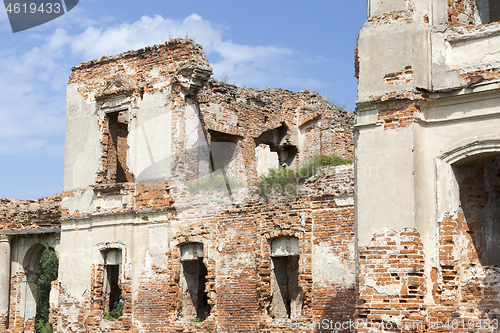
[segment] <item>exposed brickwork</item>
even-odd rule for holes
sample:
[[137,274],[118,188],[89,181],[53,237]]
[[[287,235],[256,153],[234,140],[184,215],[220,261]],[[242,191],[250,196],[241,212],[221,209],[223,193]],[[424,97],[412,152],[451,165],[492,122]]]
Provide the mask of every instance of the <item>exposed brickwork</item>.
[[495,80],[500,78],[500,68],[489,68],[491,69],[486,69],[484,70],[464,73],[460,74],[462,84],[464,85],[475,84],[479,83],[483,81]]
[[58,194],[50,197],[46,197],[34,200],[26,200],[10,199],[4,198],[0,199],[0,230],[31,229],[53,227],[58,228],[61,215],[61,211],[60,204],[62,195]]
[[475,0],[448,0],[448,23],[450,27],[453,26],[465,25],[466,26],[475,24],[474,16],[474,12],[477,10]]
[[134,203],[133,208],[137,210],[147,210],[163,208],[169,207],[173,204],[173,200],[170,188],[167,181],[159,180],[152,180],[148,181],[137,182],[134,193]]
[[405,69],[401,71],[396,73],[386,74],[384,78],[384,82],[389,85],[401,85],[412,82],[413,80],[413,70],[411,66],[406,66]]
[[382,15],[373,16],[369,18],[367,22],[369,22],[377,25],[390,24],[397,22],[410,23],[414,22],[412,15],[412,11],[411,9],[409,10],[404,10],[385,13]]
[[[303,324],[323,320],[340,321],[352,318],[355,310],[356,286],[354,272],[354,214],[352,198],[353,190],[353,165],[327,168],[321,177],[308,180],[301,191],[302,195],[294,202],[286,202],[278,197],[264,204],[253,199],[216,215],[211,215],[197,208],[196,204],[204,205],[203,198],[210,194],[199,194],[200,201],[191,199],[191,214],[183,214],[181,227],[171,243],[164,262],[158,262],[142,273],[138,294],[125,297],[127,305],[130,296],[132,318],[129,329],[121,321],[105,324],[115,332],[214,332],[216,327],[218,332],[292,332],[290,321],[276,320],[269,315],[270,295],[270,240],[280,236],[294,236],[299,238],[299,285],[305,295],[301,315],[295,320]],[[208,271],[205,289],[212,309],[208,318],[200,323],[182,320],[180,245],[192,242],[204,243],[204,261]],[[88,305],[76,304],[83,327],[90,332],[97,332],[99,327],[103,329],[102,312],[99,308],[102,285],[102,266],[94,269],[93,287]],[[343,274],[332,276],[328,270],[323,273],[314,272],[319,269],[312,263],[325,253],[340,264],[335,268]],[[64,325],[76,325],[74,317],[70,318],[60,313]],[[63,296],[61,303],[67,310],[73,303]]]
[[12,276],[11,280],[10,291],[10,301],[9,318],[8,322],[9,332],[22,332],[24,321],[21,317],[18,308],[18,304],[20,304],[22,298],[21,291],[22,281],[25,274],[22,273]]
[[403,332],[425,332],[427,328],[424,298],[426,287],[424,275],[424,253],[419,233],[415,229],[407,228],[398,233],[389,229],[375,233],[369,245],[359,249],[359,301],[357,309],[357,319],[363,320],[364,324],[360,326],[358,332],[370,332],[372,328],[379,327],[380,331]]
[[359,46],[358,48],[359,42],[359,35],[356,39],[356,45],[354,51],[354,69],[355,69],[354,73],[355,79],[356,77],[359,81]]
[[[263,90],[240,88],[233,85],[223,84],[211,79],[206,86],[198,95],[198,101],[206,129],[243,137],[238,143],[246,167],[247,177],[251,180],[255,179],[255,148],[259,137],[267,131],[274,130],[285,124],[288,130],[281,146],[270,148],[284,149],[288,146],[296,147],[302,159],[318,153],[341,155],[346,158],[353,158],[353,136],[350,128],[353,122],[353,115],[337,107],[327,104],[319,94],[307,91],[295,92],[274,88]],[[297,134],[297,127],[304,129],[304,138],[299,138]],[[307,122],[315,119],[319,121],[307,127]]]
[[128,113],[124,112],[120,112],[117,114],[110,114],[105,116],[101,124],[102,140],[101,147],[102,151],[101,154],[100,169],[97,173],[96,184],[111,184],[118,183],[129,182],[133,181],[133,175],[131,175],[127,165],[127,158],[128,146],[127,142],[128,128]]
[[488,5],[490,20],[489,22],[482,22],[478,19],[479,15],[479,9],[476,0],[448,0],[448,23],[449,27],[464,26],[469,30],[481,26],[485,27],[498,24],[498,11],[499,9],[497,1],[489,0]]
[[[51,310],[51,321],[58,331],[73,332],[290,332],[292,320],[305,324],[322,320],[341,321],[351,319],[355,311],[356,286],[354,255],[354,166],[325,167],[324,172],[308,179],[294,200],[278,196],[265,201],[247,188],[234,188],[231,196],[216,191],[188,194],[185,184],[200,177],[205,144],[234,143],[234,153],[225,171],[236,179],[245,179],[250,187],[256,178],[256,146],[266,145],[279,154],[279,162],[297,166],[300,161],[319,153],[334,154],[353,159],[353,115],[325,101],[319,94],[307,91],[293,92],[275,88],[262,91],[232,86],[208,79],[211,69],[203,52],[197,44],[181,39],[165,44],[75,66],[69,80],[88,105],[94,103],[97,111],[91,115],[98,126],[101,154],[94,182],[85,188],[68,191],[58,196],[53,208],[19,215],[11,210],[5,213],[6,221],[19,221],[19,227],[46,225],[36,221],[63,218],[63,233],[48,246],[86,253],[83,259],[74,252],[72,260],[61,260],[60,269],[67,269],[68,262],[91,275],[78,278],[77,287],[64,273],[52,287],[58,294],[58,307]],[[136,181],[129,156],[136,140],[127,140],[135,125],[141,122],[142,103],[152,103],[168,114],[171,167],[169,175],[146,181]],[[272,278],[277,274],[271,256],[271,242],[279,236],[297,236],[299,257],[294,256],[300,298],[293,300],[300,305],[290,318],[273,318]],[[211,314],[201,323],[185,310],[188,305],[192,307],[180,250],[182,246],[191,243],[203,243],[203,262],[207,272],[203,288]],[[112,243],[99,243],[108,238],[123,250],[118,286],[125,303],[124,313],[116,322],[102,319],[108,293],[106,275],[116,271],[116,264],[103,264],[98,248]],[[28,273],[22,262],[16,266],[11,285],[10,332],[21,332],[24,324],[18,305],[23,302],[22,280]],[[32,238],[37,252],[43,248],[39,234]],[[153,94],[160,98],[160,102],[147,100]],[[74,237],[74,243],[61,241],[65,237]],[[22,249],[25,239],[20,236],[18,248]],[[9,201],[9,207],[18,207],[21,203]],[[28,254],[22,260],[31,260],[36,256]]]
[[384,124],[384,130],[404,127],[410,126],[414,121],[415,119],[415,114],[421,113],[419,105],[414,104],[410,104],[390,103],[386,106],[379,109],[378,121],[383,124]]
[[[496,215],[490,215],[487,211],[494,211],[499,191],[498,182],[499,167],[497,157],[484,162],[476,162],[477,167],[466,172],[464,177],[459,172],[459,178],[461,207],[457,213],[452,215],[448,214],[439,222],[439,266],[435,271],[433,278],[433,296],[436,306],[429,311],[429,322],[440,322],[442,326],[446,325],[446,321],[451,318],[457,321],[464,332],[472,328],[478,332],[489,332],[488,325],[493,326],[500,318],[500,292],[498,288],[500,281],[500,271],[497,266],[488,263],[488,258],[496,248],[496,244],[488,244],[487,238],[488,218],[495,218]],[[497,233],[494,229],[491,233]],[[458,169],[463,170],[463,166]]]
[[[69,79],[69,84],[73,83],[86,82],[78,90],[86,100],[92,100],[98,95],[103,92],[116,69],[124,71],[125,65],[136,73],[131,77],[128,73],[129,79],[139,85],[143,84],[143,94],[151,94],[164,91],[167,87],[157,84],[169,77],[175,77],[177,84],[184,87],[184,79],[187,75],[192,76],[194,86],[203,86],[204,80],[199,72],[210,69],[203,65],[208,64],[204,52],[198,44],[181,39],[177,39],[166,43],[138,50],[130,51],[111,57],[104,57],[98,60],[93,60],[79,65],[72,68],[72,73]],[[161,65],[163,69],[159,76],[153,78],[143,74],[149,72],[155,67]],[[186,69],[187,64],[193,67],[189,70],[179,71],[179,69]],[[117,66],[120,61],[122,63]],[[129,70],[127,73],[133,72]]]

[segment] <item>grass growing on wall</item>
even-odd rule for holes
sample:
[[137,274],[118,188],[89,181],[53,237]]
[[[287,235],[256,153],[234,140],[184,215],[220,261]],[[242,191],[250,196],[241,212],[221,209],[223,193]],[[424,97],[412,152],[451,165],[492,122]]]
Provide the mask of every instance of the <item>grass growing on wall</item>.
[[232,180],[228,177],[221,174],[216,174],[212,173],[199,178],[195,181],[186,184],[188,190],[191,194],[195,194],[199,192],[203,192],[217,190],[223,190],[223,191],[227,189],[227,184],[229,184],[230,188],[235,188],[244,186],[242,184]]
[[318,175],[320,166],[334,166],[352,163],[352,160],[344,158],[334,155],[319,154],[304,162],[300,167],[293,169],[270,169],[267,176],[260,176],[255,185],[258,189],[258,194],[263,198],[275,197],[284,195],[287,200],[291,200],[296,198],[298,194],[300,185],[305,182],[306,179]]

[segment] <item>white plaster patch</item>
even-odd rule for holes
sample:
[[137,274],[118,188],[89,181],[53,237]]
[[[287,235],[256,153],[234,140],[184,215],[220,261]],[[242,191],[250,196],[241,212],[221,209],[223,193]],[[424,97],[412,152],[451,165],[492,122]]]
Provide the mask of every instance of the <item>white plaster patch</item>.
[[381,318],[383,321],[388,322],[395,323],[398,327],[402,327],[403,323],[402,321],[405,316],[401,315],[398,316],[382,315]]
[[334,199],[336,206],[350,206],[354,205],[354,197],[352,196],[348,196],[350,197],[344,197],[336,198]]
[[373,278],[370,277],[365,279],[365,285],[372,288],[376,290],[378,294],[388,295],[391,296],[396,295],[400,295],[401,288],[401,284],[378,285]]
[[153,264],[158,267],[165,269],[168,267],[168,261],[165,255],[169,250],[169,246],[168,239],[164,236],[168,235],[169,229],[170,228],[166,225],[161,226],[149,227],[148,232],[148,238],[147,251],[144,259],[142,263],[142,267],[141,271],[144,276],[151,277],[153,274],[152,268]]
[[467,255],[469,251],[467,250],[469,241],[468,240],[466,236],[467,235],[454,235],[453,239],[454,243],[453,252],[455,260],[460,260],[467,261]]
[[256,160],[256,167],[257,175],[260,176],[262,175],[265,176],[269,173],[269,169],[279,169],[279,159],[277,153],[271,151],[269,145],[263,145],[255,148]]
[[186,149],[189,149],[198,146],[199,139],[198,135],[199,131],[199,126],[198,111],[192,102],[188,100],[188,104],[186,105],[185,112],[185,123],[186,145]]
[[344,262],[333,253],[332,247],[322,243],[322,244],[313,246],[313,281],[320,286],[338,285],[347,288],[353,286],[355,282],[355,268],[352,262]]
[[149,75],[149,76],[153,78],[158,78],[160,72],[160,68],[158,67],[153,68],[150,72]]
[[228,229],[225,234],[227,239],[233,239],[237,234],[235,230],[233,229]]
[[147,252],[143,261],[142,264],[141,272],[142,276],[147,277],[152,277],[153,273],[152,269],[153,261],[154,263],[152,256]]
[[226,257],[228,262],[230,262],[230,266],[232,270],[232,274],[233,276],[237,276],[245,272],[248,266],[254,266],[255,263],[253,259],[252,253],[242,253],[236,256],[230,256]]
[[498,62],[500,51],[500,35],[495,36],[487,36],[450,43],[450,47],[447,48],[446,57],[446,64],[452,69],[468,66],[476,66],[479,64],[490,64]]

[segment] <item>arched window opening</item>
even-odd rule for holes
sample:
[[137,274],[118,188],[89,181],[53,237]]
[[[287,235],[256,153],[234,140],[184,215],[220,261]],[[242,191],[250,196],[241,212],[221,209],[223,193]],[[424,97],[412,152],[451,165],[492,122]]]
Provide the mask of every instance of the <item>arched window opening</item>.
[[488,155],[471,160],[468,160],[454,164],[453,169],[458,183],[460,194],[460,205],[467,227],[467,232],[472,240],[480,263],[487,266],[496,265],[500,265],[500,155],[493,156]]
[[203,260],[204,256],[202,243],[189,243],[181,246],[181,257],[182,277],[181,281],[182,301],[182,316],[184,320],[199,322],[203,321],[210,315],[211,307],[208,303],[208,295],[206,291],[207,275],[207,268]]
[[48,333],[53,331],[51,311],[55,305],[54,302],[54,296],[51,297],[51,291],[56,283],[57,285],[58,271],[58,260],[55,252],[51,250],[45,249],[41,256],[38,267],[38,276],[36,282],[36,306],[35,327],[36,333]]
[[295,318],[299,317],[301,313],[303,301],[303,294],[298,282],[299,272],[299,240],[295,237],[279,237],[271,240],[271,267],[272,271],[271,278],[271,291],[272,295],[271,312],[271,316],[278,319]]

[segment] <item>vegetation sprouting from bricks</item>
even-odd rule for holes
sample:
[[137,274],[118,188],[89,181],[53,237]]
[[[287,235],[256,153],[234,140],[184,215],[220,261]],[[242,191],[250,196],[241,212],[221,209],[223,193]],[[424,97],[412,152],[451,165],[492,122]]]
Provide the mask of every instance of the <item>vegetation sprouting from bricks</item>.
[[284,195],[287,200],[291,200],[297,197],[299,189],[299,185],[303,183],[307,179],[314,176],[317,176],[320,171],[319,168],[323,166],[334,166],[352,163],[352,160],[333,155],[319,154],[306,161],[299,167],[296,169],[270,169],[268,175],[259,177],[259,179],[255,184],[258,189],[258,194],[263,198],[267,199],[270,197],[274,197]]
[[201,191],[201,192],[208,191],[225,190],[228,184],[232,188],[242,187],[243,185],[230,179],[228,176],[221,174],[209,174],[199,178],[195,181],[186,184],[188,189],[190,193],[195,194]]

